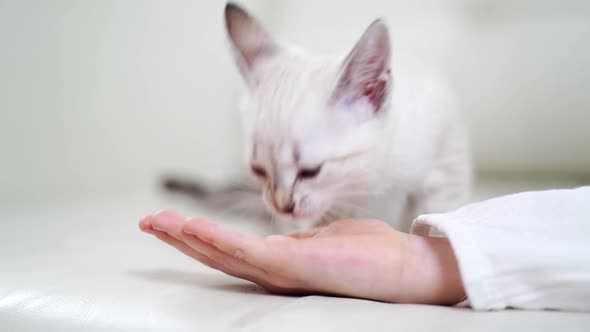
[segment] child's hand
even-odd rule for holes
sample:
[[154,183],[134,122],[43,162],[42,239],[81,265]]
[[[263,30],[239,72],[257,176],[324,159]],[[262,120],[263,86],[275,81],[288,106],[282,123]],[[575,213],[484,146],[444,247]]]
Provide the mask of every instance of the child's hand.
[[455,257],[447,239],[421,237],[398,232],[382,221],[374,220],[345,220],[334,222],[327,226],[304,232],[294,233],[286,236],[276,235],[263,238],[257,236],[239,233],[220,225],[198,218],[186,218],[169,211],[165,211],[143,217],[139,227],[145,232],[152,234],[189,256],[212,268],[233,276],[251,281],[273,292],[302,294],[309,293],[323,293],[393,302],[445,304],[457,303],[465,296]]

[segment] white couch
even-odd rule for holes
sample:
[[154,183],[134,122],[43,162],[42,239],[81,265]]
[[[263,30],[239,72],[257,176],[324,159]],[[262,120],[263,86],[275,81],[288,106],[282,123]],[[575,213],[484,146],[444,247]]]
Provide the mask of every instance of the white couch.
[[[152,237],[138,232],[137,221],[143,213],[164,207],[172,208],[189,215],[207,216],[245,231],[264,233],[266,228],[264,223],[220,215],[213,211],[206,211],[191,202],[151,191],[143,191],[135,195],[119,194],[87,199],[57,200],[26,208],[19,206],[2,210],[0,217],[5,223],[0,234],[0,331],[233,331],[435,331],[589,331],[590,315],[581,313],[508,311],[500,312],[474,312],[468,309],[430,306],[389,304],[355,299],[316,296],[294,297],[271,295],[255,285],[225,275],[200,265]],[[575,186],[575,182],[567,179],[529,182],[495,180],[479,185],[478,199],[532,188],[539,189],[557,186]]]
[[[218,211],[206,211],[193,202],[159,192],[156,179],[167,170],[180,171],[220,182],[236,174],[241,160],[237,119],[233,106],[240,81],[226,49],[221,20],[224,1],[57,1],[9,0],[0,3],[0,66],[0,152],[0,331],[226,331],[231,330],[276,331],[326,330],[343,331],[435,331],[587,331],[590,326],[589,314],[514,311],[478,313],[466,309],[381,303],[352,299],[317,296],[291,297],[271,295],[251,284],[211,271],[138,231],[136,222],[143,214],[168,207],[186,214],[206,216],[249,232],[266,232],[265,222],[237,218]],[[588,184],[590,175],[589,132],[590,45],[586,42],[590,26],[590,6],[587,1],[494,1],[427,1],[409,5],[406,1],[300,1],[254,0],[247,3],[269,27],[295,41],[326,50],[348,47],[377,14],[390,20],[396,47],[413,47],[423,57],[441,65],[459,94],[473,138],[476,163],[480,175],[473,201],[518,191]]]

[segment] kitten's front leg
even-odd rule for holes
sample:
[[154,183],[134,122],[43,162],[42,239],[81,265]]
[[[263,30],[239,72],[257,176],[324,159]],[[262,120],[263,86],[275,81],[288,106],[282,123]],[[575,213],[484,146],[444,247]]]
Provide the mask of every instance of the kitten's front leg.
[[[418,191],[414,193],[416,203],[415,210],[416,215],[447,212],[458,208],[468,202],[471,193],[472,179],[472,170],[467,133],[455,123],[455,126],[453,126],[446,131],[446,136],[441,139],[437,156],[432,168],[425,176],[421,186]],[[425,229],[424,232],[429,231]]]
[[[458,168],[443,168],[433,169],[426,178],[420,191],[412,197],[415,202],[414,209],[414,218],[424,214],[441,213],[450,211],[460,207],[467,202],[471,188],[471,174],[467,169],[456,167]],[[418,230],[422,234],[426,235],[430,233],[430,229]]]
[[378,195],[367,197],[357,204],[358,208],[354,210],[353,218],[370,218],[384,220],[397,230],[404,232],[408,232],[413,216],[408,207],[412,205],[407,192],[398,188],[392,188]]

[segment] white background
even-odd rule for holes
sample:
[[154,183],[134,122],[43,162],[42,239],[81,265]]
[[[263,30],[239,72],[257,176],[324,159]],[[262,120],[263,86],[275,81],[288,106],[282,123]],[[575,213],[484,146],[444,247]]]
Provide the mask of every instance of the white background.
[[[224,1],[165,0],[151,1],[0,0],[0,200],[5,203],[27,200],[47,200],[57,196],[74,196],[155,188],[159,176],[170,170],[222,182],[234,174],[242,161],[238,117],[234,106],[241,82],[228,51],[222,23]],[[417,1],[368,0],[359,1],[311,0],[301,1],[255,0],[247,4],[269,29],[305,46],[327,51],[347,50],[376,16],[386,17],[394,36],[394,49],[413,47],[422,58],[440,65],[457,91],[471,132],[478,171],[484,173],[590,175],[590,2],[582,0],[556,1],[461,0]]]

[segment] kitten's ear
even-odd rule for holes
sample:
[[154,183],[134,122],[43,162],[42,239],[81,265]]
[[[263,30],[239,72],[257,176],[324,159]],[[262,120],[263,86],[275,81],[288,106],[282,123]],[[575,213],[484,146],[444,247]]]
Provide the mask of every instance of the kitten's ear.
[[278,51],[278,45],[273,39],[263,28],[256,19],[249,14],[246,10],[236,4],[229,2],[225,8],[225,20],[227,32],[232,46],[235,59],[242,74],[248,83],[253,84],[255,80],[253,76],[253,69],[257,62],[264,58],[272,55]]
[[386,98],[390,80],[390,68],[391,48],[389,35],[387,26],[382,19],[378,19],[371,24],[364,33],[353,49],[348,55],[343,63],[340,76],[335,90],[331,98],[332,103],[337,104],[345,103],[349,105],[362,100],[363,98],[371,104],[375,112],[379,111]]

